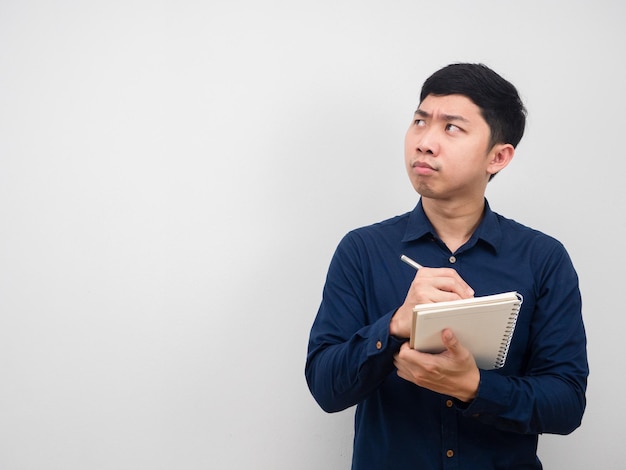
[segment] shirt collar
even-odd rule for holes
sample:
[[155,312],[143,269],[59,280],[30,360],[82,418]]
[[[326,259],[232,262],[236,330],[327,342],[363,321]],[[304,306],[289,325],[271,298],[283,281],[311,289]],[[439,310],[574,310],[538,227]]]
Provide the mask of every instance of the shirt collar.
[[[479,240],[483,241],[492,247],[497,251],[501,244],[502,233],[497,214],[491,210],[487,200],[485,200],[484,216],[470,240],[472,244]],[[429,235],[435,236],[436,233],[431,223],[424,212],[422,205],[422,200],[420,199],[416,207],[410,214],[404,236],[401,242],[408,242],[416,240]]]

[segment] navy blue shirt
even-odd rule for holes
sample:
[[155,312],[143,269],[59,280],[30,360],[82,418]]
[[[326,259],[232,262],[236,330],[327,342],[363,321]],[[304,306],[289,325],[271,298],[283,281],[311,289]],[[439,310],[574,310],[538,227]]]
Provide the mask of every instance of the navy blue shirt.
[[[312,394],[326,412],[335,412],[356,405],[353,470],[388,469],[542,469],[536,454],[538,433],[568,434],[579,426],[586,404],[585,396],[588,367],[578,279],[570,259],[562,244],[553,238],[494,213],[486,202],[482,221],[468,242],[452,254],[438,237],[424,212],[420,202],[412,212],[348,233],[340,243],[331,261],[320,308],[311,330],[306,367],[306,378]],[[524,298],[505,366],[496,370],[480,370],[480,383],[476,398],[468,404],[431,391],[397,377],[392,358],[405,340],[391,336],[389,330],[390,318],[403,303],[416,271],[399,260],[403,253],[425,266],[454,268],[479,296],[516,290]]]

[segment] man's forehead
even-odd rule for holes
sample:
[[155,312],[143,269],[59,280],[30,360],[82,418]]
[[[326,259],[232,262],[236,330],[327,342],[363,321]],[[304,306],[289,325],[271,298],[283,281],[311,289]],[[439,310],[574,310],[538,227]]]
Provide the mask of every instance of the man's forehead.
[[450,95],[427,95],[419,105],[415,113],[416,116],[454,120],[469,122],[478,118],[482,119],[482,114],[480,108],[470,99],[464,95],[456,94]]

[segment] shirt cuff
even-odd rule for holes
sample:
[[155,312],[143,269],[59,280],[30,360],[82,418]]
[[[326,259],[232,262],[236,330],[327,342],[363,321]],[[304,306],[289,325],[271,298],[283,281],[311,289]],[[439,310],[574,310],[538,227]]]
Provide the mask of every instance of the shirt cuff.
[[497,415],[508,409],[511,405],[512,386],[506,377],[500,375],[494,371],[490,371],[480,370],[480,381],[478,390],[476,396],[472,402],[467,403],[465,407],[460,407],[464,415],[469,416],[476,416],[485,413],[491,415]]
[[379,355],[391,355],[395,354],[399,351],[402,344],[406,342],[406,339],[397,338],[391,335],[389,329],[389,325],[392,317],[395,313],[396,310],[389,312],[377,320],[371,327],[368,337],[368,344],[366,349],[366,353],[368,357]]

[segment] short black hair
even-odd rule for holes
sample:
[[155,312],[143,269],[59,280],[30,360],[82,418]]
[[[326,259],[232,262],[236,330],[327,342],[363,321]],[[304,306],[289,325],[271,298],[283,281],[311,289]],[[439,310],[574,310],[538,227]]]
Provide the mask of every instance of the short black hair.
[[464,95],[476,104],[481,110],[482,115],[489,126],[491,131],[490,148],[497,143],[509,143],[515,148],[523,136],[526,120],[526,110],[516,89],[513,85],[484,64],[459,63],[449,65],[434,73],[424,82],[420,96],[420,103],[429,95],[441,96],[455,94]]

